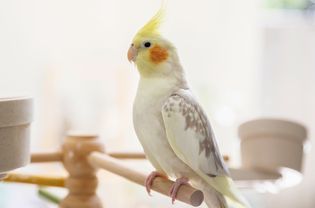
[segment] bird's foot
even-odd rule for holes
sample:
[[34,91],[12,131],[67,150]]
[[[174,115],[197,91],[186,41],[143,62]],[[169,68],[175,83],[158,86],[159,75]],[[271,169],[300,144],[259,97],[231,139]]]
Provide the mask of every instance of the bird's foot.
[[151,196],[151,189],[153,182],[156,177],[160,177],[167,178],[167,176],[163,175],[163,174],[156,171],[152,171],[154,172],[151,172],[148,176],[145,181],[145,185],[147,193]]
[[169,194],[172,199],[172,203],[173,205],[176,199],[177,193],[181,185],[185,185],[188,184],[189,179],[185,177],[181,177],[181,178],[176,179],[175,183],[171,186],[171,188],[169,192]]

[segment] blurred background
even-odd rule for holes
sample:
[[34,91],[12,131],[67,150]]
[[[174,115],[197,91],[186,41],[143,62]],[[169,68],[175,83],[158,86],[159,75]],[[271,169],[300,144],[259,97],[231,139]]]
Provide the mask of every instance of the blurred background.
[[[138,74],[134,66],[127,61],[126,54],[134,34],[160,7],[160,1],[136,0],[132,1],[116,0],[12,0],[8,1],[0,0],[0,97],[20,95],[30,95],[36,98],[36,113],[32,136],[32,152],[58,149],[67,130],[78,130],[98,133],[105,144],[108,151],[142,151],[133,129],[132,118],[132,105],[137,86]],[[241,1],[227,0],[204,0],[192,1],[170,0],[168,6],[168,14],[162,30],[166,37],[176,45],[192,89],[205,109],[213,125],[222,153],[231,156],[230,166],[239,166],[239,141],[237,135],[237,127],[245,121],[262,116],[290,119],[308,126],[310,142],[314,144],[313,133],[315,129],[315,12],[315,0],[245,0]],[[100,171],[101,180],[98,192],[107,207],[121,208],[125,207],[146,208],[189,207],[179,202],[172,206],[169,199],[158,194],[148,197],[143,188],[104,171]],[[315,207],[315,152],[309,148],[304,163],[304,180],[297,186],[283,190],[277,194],[259,193],[249,190],[243,191],[255,208],[265,207],[310,208]],[[28,207],[49,207],[36,196],[36,187],[1,183],[0,188],[0,208]],[[56,164],[45,168],[33,166],[23,169],[23,171],[58,173],[62,172],[62,167]],[[135,168],[148,172],[153,168],[146,162],[132,162]],[[62,195],[63,191],[55,190]]]

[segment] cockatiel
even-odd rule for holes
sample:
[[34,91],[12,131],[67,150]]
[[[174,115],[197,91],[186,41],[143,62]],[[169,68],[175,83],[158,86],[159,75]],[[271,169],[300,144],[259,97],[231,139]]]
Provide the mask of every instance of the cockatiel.
[[133,108],[133,120],[136,133],[142,145],[148,159],[156,169],[147,178],[145,184],[149,195],[152,182],[156,176],[173,177],[177,179],[170,191],[170,195],[174,203],[176,195],[181,185],[189,182],[194,186],[204,192],[205,200],[208,207],[215,208],[227,208],[229,203],[238,208],[242,208],[249,207],[247,203],[237,191],[229,174],[218,148],[212,129],[205,113],[192,94],[189,88],[174,45],[159,34],[159,27],[164,14],[164,10],[162,7],[155,16],[137,32],[128,51],[128,60],[134,62],[140,74],[140,79],[136,96]]

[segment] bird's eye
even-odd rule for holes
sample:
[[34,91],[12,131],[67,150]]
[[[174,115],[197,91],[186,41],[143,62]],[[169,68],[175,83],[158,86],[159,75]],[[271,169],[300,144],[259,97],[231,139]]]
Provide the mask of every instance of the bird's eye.
[[144,47],[149,48],[151,45],[151,43],[147,41],[148,42],[144,42]]

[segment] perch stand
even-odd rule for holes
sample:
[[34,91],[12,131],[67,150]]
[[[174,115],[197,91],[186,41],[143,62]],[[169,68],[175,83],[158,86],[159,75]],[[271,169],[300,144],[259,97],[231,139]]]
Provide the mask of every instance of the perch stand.
[[[96,171],[100,168],[121,176],[133,182],[143,186],[147,175],[129,168],[118,159],[145,159],[144,153],[128,153],[120,152],[104,154],[104,147],[96,135],[91,135],[69,134],[66,138],[62,147],[62,151],[46,153],[37,153],[31,155],[31,163],[56,162],[62,162],[69,174],[67,178],[61,177],[48,177],[31,175],[9,174],[5,181],[10,182],[15,182],[35,184],[48,186],[63,187],[67,188],[69,192],[65,199],[60,202],[60,208],[103,208],[100,198],[96,194],[98,180],[96,176]],[[203,201],[203,193],[195,189],[189,185],[182,185],[177,195],[177,200],[184,202],[193,206],[199,206]],[[152,184],[152,190],[156,191],[167,196],[170,188],[174,182],[164,178],[157,177]]]

